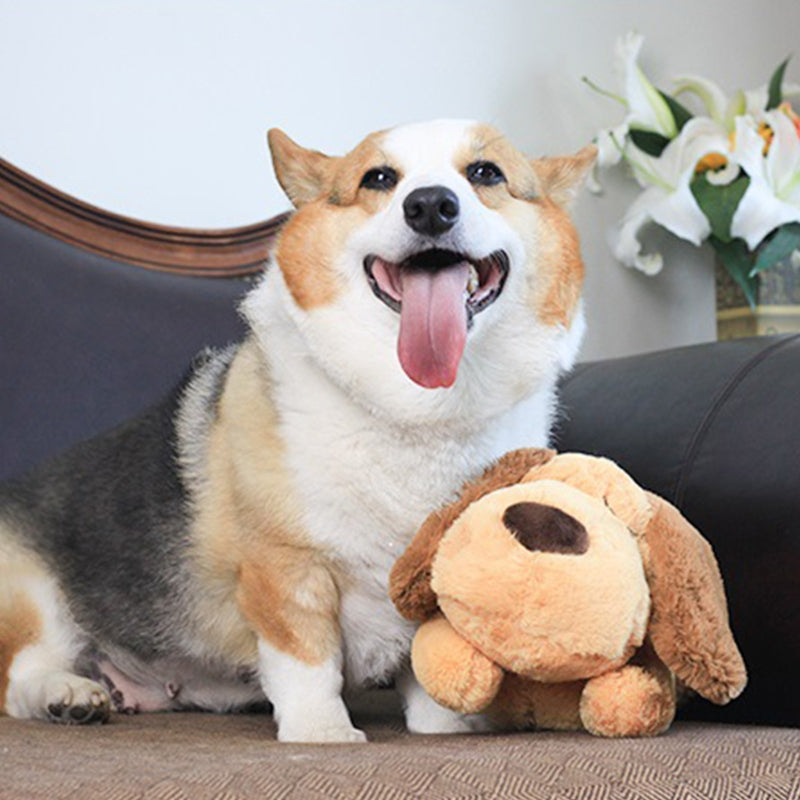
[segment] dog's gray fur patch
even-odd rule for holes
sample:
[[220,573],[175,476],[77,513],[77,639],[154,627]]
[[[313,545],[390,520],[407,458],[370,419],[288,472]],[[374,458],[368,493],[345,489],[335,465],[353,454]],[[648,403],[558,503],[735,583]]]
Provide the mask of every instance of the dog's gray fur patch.
[[128,650],[137,658],[147,662],[175,651],[186,612],[182,597],[186,584],[184,551],[187,546],[189,492],[182,464],[192,465],[204,445],[203,427],[211,423],[234,348],[218,353],[206,352],[197,359],[183,381],[162,404],[104,434],[78,444],[24,476],[0,486],[0,512],[23,543],[43,557],[68,597],[72,616],[98,649]]

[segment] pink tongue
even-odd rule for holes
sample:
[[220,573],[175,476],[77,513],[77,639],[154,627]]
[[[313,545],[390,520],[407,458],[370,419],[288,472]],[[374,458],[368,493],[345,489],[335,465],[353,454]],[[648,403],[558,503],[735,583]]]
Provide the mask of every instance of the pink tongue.
[[410,379],[426,388],[448,387],[454,384],[467,336],[467,317],[465,305],[465,293],[469,275],[469,264],[464,262],[433,273],[422,271],[402,272],[402,298],[398,354],[402,367]]

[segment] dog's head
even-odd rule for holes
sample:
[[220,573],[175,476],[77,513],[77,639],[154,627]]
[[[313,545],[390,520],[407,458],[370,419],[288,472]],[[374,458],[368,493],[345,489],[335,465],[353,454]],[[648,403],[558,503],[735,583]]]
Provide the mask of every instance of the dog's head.
[[406,126],[370,135],[345,157],[331,157],[300,147],[278,129],[268,133],[277,178],[297,210],[283,230],[275,253],[295,319],[316,356],[337,383],[371,396],[373,408],[420,403],[421,389],[452,388],[450,394],[464,397],[477,390],[491,401],[502,385],[507,405],[524,397],[574,358],[582,329],[580,298],[583,270],[576,233],[565,210],[595,158],[592,146],[571,157],[528,160],[492,127],[469,122],[447,120]]

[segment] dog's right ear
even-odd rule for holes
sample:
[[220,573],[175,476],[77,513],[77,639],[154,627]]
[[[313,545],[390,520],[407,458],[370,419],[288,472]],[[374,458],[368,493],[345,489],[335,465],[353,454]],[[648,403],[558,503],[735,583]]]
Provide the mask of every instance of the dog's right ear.
[[279,129],[274,128],[268,131],[267,138],[277,179],[290,201],[298,208],[323,194],[332,185],[332,175],[337,158],[331,157],[317,151],[304,149]]

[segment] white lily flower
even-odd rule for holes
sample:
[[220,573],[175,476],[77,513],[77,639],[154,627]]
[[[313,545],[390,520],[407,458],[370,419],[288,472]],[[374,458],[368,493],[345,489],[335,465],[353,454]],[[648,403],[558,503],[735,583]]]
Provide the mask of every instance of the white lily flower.
[[615,51],[618,67],[622,74],[624,93],[628,108],[628,115],[626,119],[628,127],[657,132],[671,139],[677,135],[677,127],[669,106],[638,65],[638,59],[644,39],[639,33],[629,32],[617,41]]
[[[622,159],[630,128],[656,132],[672,139],[677,133],[677,126],[667,103],[638,66],[638,59],[644,39],[639,33],[630,32],[618,39],[615,45],[615,62],[624,96],[614,95],[597,87],[587,80],[594,89],[621,102],[627,110],[626,118],[615,127],[601,130],[595,139],[598,149],[597,167],[614,166]],[[595,191],[600,188],[595,181]]]
[[[743,238],[752,252],[773,229],[790,222],[800,222],[800,137],[793,123],[785,113],[779,110],[764,112],[758,121],[750,116],[737,119],[736,140],[733,157],[749,175],[750,183],[733,216],[731,227],[732,236]],[[765,122],[774,133],[767,154],[763,154],[765,141],[758,131],[759,120]]]
[[614,128],[604,129],[599,132],[595,140],[595,144],[598,149],[598,153],[596,163],[599,166],[610,166],[618,164],[622,159],[628,132],[627,122],[622,122]]
[[[654,275],[662,268],[663,260],[659,252],[644,253],[639,237],[643,228],[651,222],[698,246],[713,232],[725,237],[730,222],[730,237],[744,240],[752,251],[770,233],[788,222],[800,222],[800,119],[787,100],[800,96],[800,84],[782,82],[779,107],[766,111],[771,89],[766,85],[753,91],[738,90],[731,98],[715,82],[691,74],[676,79],[676,94],[691,93],[703,103],[709,116],[695,117],[674,111],[672,99],[659,93],[637,64],[644,38],[634,32],[619,38],[615,50],[624,96],[611,95],[585,79],[590,86],[625,105],[627,113],[620,125],[601,131],[596,138],[599,151],[598,168],[627,161],[642,190],[609,238],[615,257],[626,265]],[[730,206],[743,189],[744,193],[731,216]],[[744,170],[747,176],[727,192],[723,189],[737,181]],[[773,80],[783,76],[784,65],[774,73]],[[704,204],[701,209],[692,188]],[[679,131],[676,115],[683,126]]]
[[640,184],[645,187],[642,193],[631,205],[617,228],[612,234],[611,244],[615,257],[625,265],[639,269],[648,274],[656,274],[661,268],[663,260],[659,253],[643,254],[639,234],[644,226],[653,222],[667,229],[675,235],[698,246],[711,232],[709,221],[699,206],[690,188],[698,161],[710,153],[719,153],[728,156],[730,150],[727,134],[723,128],[708,118],[694,118],[687,123],[676,138],[670,142],[659,157],[652,157],[631,146],[627,152],[627,157]]
[[[700,99],[709,115],[713,120],[730,131],[734,131],[736,118],[745,114],[758,115],[765,111],[768,100],[768,88],[766,84],[754,90],[743,91],[739,89],[730,99],[714,81],[695,75],[686,75],[675,78],[675,96],[685,93],[693,94]],[[782,89],[783,98],[790,98],[800,94],[800,84],[784,83]]]

